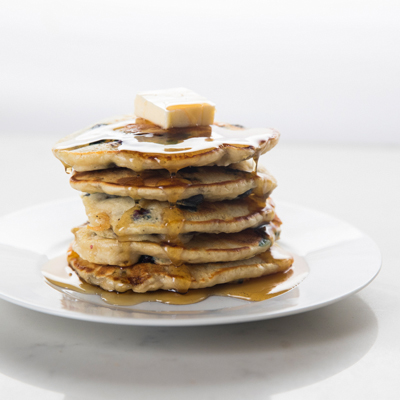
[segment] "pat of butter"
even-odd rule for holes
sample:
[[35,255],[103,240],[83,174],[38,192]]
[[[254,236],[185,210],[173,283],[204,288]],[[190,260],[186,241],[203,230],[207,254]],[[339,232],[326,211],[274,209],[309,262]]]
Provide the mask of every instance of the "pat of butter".
[[186,88],[175,88],[165,90],[144,92],[136,95],[135,102],[135,115],[150,121],[160,126],[165,129],[176,127],[186,127],[202,125],[210,125],[214,122],[215,105],[205,98]]

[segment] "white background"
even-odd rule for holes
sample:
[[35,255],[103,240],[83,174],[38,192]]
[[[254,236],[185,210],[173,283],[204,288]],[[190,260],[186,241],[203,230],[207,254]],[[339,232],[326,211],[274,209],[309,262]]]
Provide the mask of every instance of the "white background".
[[209,0],[198,1],[172,0],[129,1],[125,0],[67,1],[28,1],[2,0],[0,7],[0,96],[1,134],[23,133],[52,135],[55,141],[62,136],[105,117],[132,112],[135,93],[139,91],[181,86],[185,86],[204,95],[216,103],[218,120],[258,127],[265,126],[278,128],[282,133],[282,141],[377,143],[400,143],[399,118],[400,90],[400,2],[395,0],[360,1],[354,0],[303,1]]
[[[325,212],[347,221],[371,236],[383,252],[383,270],[372,284],[354,296],[324,308],[296,316],[248,324],[175,330],[112,326],[69,320],[42,314],[0,301],[0,373],[0,392],[9,400],[82,400],[120,398],[211,399],[296,400],[379,399],[398,400],[400,390],[399,365],[400,254],[399,250],[400,158],[399,106],[400,92],[400,1],[253,1],[148,1],[38,1],[0,0],[0,136],[7,139],[0,154],[0,215],[47,201],[79,195],[68,186],[68,177],[49,149],[62,136],[104,117],[132,111],[135,92],[184,85],[216,101],[219,120],[254,126],[274,126],[282,131],[282,143],[261,159],[280,183],[274,195],[278,207],[282,199]],[[23,226],[34,235],[39,226]]]

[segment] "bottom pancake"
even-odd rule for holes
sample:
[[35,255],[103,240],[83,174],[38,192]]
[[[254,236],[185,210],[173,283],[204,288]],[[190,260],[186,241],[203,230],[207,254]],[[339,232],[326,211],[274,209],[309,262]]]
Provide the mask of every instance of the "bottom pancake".
[[158,290],[171,290],[183,293],[190,289],[198,289],[239,280],[259,277],[287,270],[293,263],[293,257],[275,245],[263,253],[249,259],[238,261],[214,263],[182,265],[178,267],[170,264],[162,265],[152,263],[150,257],[143,257],[141,262],[129,267],[125,267],[97,264],[84,260],[76,253],[70,249],[68,253],[68,262],[71,268],[85,281],[109,291],[125,292],[129,290],[139,293]]

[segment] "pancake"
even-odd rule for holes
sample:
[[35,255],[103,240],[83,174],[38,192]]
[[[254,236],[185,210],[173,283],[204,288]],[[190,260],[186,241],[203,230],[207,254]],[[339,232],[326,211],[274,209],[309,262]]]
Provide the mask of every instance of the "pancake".
[[89,171],[119,167],[129,168],[135,171],[142,171],[150,169],[166,169],[172,172],[191,166],[196,167],[210,165],[225,166],[253,158],[257,158],[271,149],[278,143],[280,133],[273,129],[245,129],[227,124],[216,124],[209,126],[199,126],[184,128],[163,129],[147,121],[131,115],[106,120],[61,139],[52,150],[54,154],[65,166],[70,167],[77,171]]
[[104,170],[85,172],[75,172],[70,179],[70,183],[73,188],[80,191],[90,193],[104,193],[119,196],[128,196],[134,199],[143,199],[163,201],[168,201],[172,198],[176,201],[200,195],[207,201],[218,201],[234,199],[250,191],[254,191],[269,195],[277,185],[275,178],[267,171],[262,169],[256,174],[223,167],[192,167],[178,171],[174,179],[171,179],[168,170],[150,170],[139,173],[125,168],[116,168]]
[[176,245],[152,242],[122,241],[101,237],[84,225],[73,229],[75,237],[72,247],[75,252],[84,259],[93,263],[124,266],[132,265],[138,262],[141,256],[147,256],[154,257],[158,263],[167,263],[171,262],[176,265],[183,263],[200,263],[234,261],[250,258],[265,251],[272,245],[279,234],[280,220],[275,220],[267,225],[264,229],[248,229],[238,233],[202,234],[194,235],[189,241],[180,245]]
[[68,254],[68,263],[84,281],[110,291],[125,292],[129,290],[140,293],[157,290],[172,290],[185,293],[188,289],[198,289],[249,278],[254,278],[287,270],[293,264],[293,258],[288,254],[282,257],[282,251],[279,247],[279,257],[274,258],[275,246],[254,257],[245,260],[228,262],[184,265],[177,267],[173,265],[162,265],[146,262],[141,262],[129,267],[123,268],[116,266],[92,263],[83,259],[76,253],[70,250]]
[[[115,238],[130,235],[166,235],[170,233],[166,217],[170,211],[170,206],[168,202],[162,202],[151,200],[144,200],[136,201],[129,197],[112,196],[101,193],[81,195],[90,225],[89,229],[104,237]],[[182,220],[179,233],[184,234],[195,232],[212,233],[225,233],[238,232],[248,228],[254,228],[271,221],[275,216],[273,200],[269,198],[264,207],[260,206],[258,201],[251,196],[242,199],[218,202],[202,202],[198,204],[194,201],[178,203],[179,210]],[[197,195],[197,200],[201,200],[201,195]]]

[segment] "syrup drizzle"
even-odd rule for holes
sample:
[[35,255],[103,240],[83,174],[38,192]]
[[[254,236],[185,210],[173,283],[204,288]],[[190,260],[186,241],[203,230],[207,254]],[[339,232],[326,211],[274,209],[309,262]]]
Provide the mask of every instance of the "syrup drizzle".
[[172,264],[180,270],[186,278],[187,287],[182,289],[182,292],[187,291],[190,285],[190,273],[187,266],[182,262],[181,257],[183,250],[183,246],[179,239],[179,235],[181,234],[185,221],[184,215],[181,209],[177,207],[177,202],[181,197],[182,194],[190,184],[190,182],[186,183],[181,180],[177,182],[176,171],[170,171],[170,180],[166,182],[162,181],[158,183],[159,187],[163,189],[168,186],[172,186],[177,183],[179,184],[174,191],[169,191],[167,197],[170,206],[163,210],[162,217],[163,223],[166,230],[166,240],[163,247],[165,254]]

